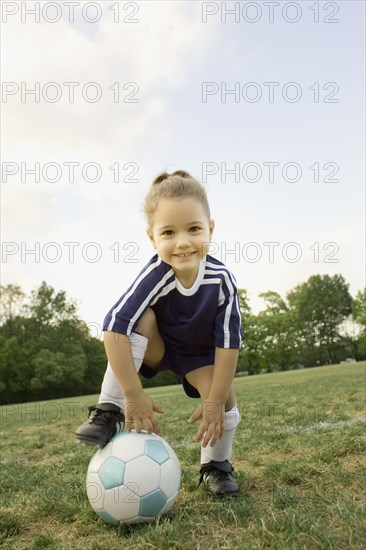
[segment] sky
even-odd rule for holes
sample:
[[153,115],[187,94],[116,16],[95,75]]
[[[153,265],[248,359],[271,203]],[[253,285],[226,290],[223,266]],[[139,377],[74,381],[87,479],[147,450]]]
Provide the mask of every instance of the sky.
[[105,314],[133,281],[154,252],[148,239],[141,205],[153,178],[162,171],[186,170],[205,184],[216,226],[210,253],[233,270],[239,287],[247,289],[254,313],[264,308],[260,293],[272,290],[284,295],[314,274],[343,274],[353,296],[365,286],[365,105],[365,5],[364,1],[230,2],[204,2],[196,1],[80,2],[2,2],[1,196],[2,218],[2,284],[19,284],[27,294],[44,281],[77,302],[79,313],[98,337]]

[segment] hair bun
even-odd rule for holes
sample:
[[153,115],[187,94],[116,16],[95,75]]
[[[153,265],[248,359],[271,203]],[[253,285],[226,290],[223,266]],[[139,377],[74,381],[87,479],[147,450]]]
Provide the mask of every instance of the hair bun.
[[171,175],[175,176],[175,175],[179,176],[183,178],[191,178],[191,175],[187,172],[183,170],[179,170],[177,171],[176,171]]
[[206,215],[208,220],[210,220],[210,210],[205,189],[201,183],[190,175],[186,170],[178,170],[171,174],[164,172],[160,173],[153,181],[145,198],[144,205],[144,212],[150,228],[152,228],[154,223],[154,218],[160,199],[182,199],[187,197],[191,197],[198,201],[202,206]]
[[169,177],[171,175],[165,172],[159,175],[153,180],[152,184],[153,186],[156,185],[160,184],[160,183]]

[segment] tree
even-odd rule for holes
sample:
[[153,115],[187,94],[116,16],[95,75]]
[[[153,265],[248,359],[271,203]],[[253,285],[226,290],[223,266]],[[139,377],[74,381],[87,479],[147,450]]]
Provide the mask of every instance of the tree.
[[35,392],[38,397],[42,396],[42,399],[72,395],[80,392],[74,390],[80,390],[86,367],[86,358],[81,346],[77,343],[73,343],[68,346],[67,352],[51,351],[47,349],[42,349],[33,359],[34,372],[30,384],[31,389]]
[[238,296],[241,313],[242,333],[242,345],[239,353],[238,372],[246,370],[250,374],[255,374],[260,372],[260,352],[262,340],[256,316],[252,314],[249,303],[248,293],[246,289],[238,289]]
[[96,338],[91,337],[83,339],[82,343],[83,349],[86,357],[87,367],[84,372],[83,391],[85,393],[99,393],[101,385],[107,364],[107,358],[103,342]]
[[352,298],[348,290],[349,286],[341,274],[332,276],[326,275],[317,275],[310,277],[308,281],[297,286],[287,294],[288,301],[294,313],[294,317],[303,342],[306,346],[308,354],[307,360],[312,364],[321,364],[335,361],[337,343],[341,338],[339,330],[341,324],[352,311]]
[[0,344],[0,389],[1,403],[29,400],[30,394],[29,382],[32,371],[29,360],[30,356],[30,347],[27,345],[20,346],[16,336],[12,336],[6,339],[1,337]]
[[55,324],[64,320],[77,318],[76,312],[77,308],[74,301],[67,300],[65,291],[56,292],[55,289],[48,285],[43,281],[39,287],[32,291],[31,296],[31,300],[28,309],[30,316],[38,320],[41,325]]
[[342,328],[342,336],[346,349],[345,357],[354,357],[356,360],[360,360],[366,357],[366,289],[357,292],[356,296],[353,300],[352,307],[352,314],[349,319],[345,322]]
[[8,285],[2,296],[3,303],[9,303],[6,316],[1,326],[0,353],[0,375],[1,403],[8,403],[83,394],[91,390],[98,391],[106,364],[106,360],[103,343],[91,337],[86,323],[78,318],[75,303],[68,299],[64,291],[57,292],[44,282],[33,291],[28,306],[24,307],[22,315],[15,315],[16,308],[12,307],[18,299],[24,298],[24,294],[17,285]]
[[362,326],[364,333],[366,330],[366,287],[365,289],[358,291],[352,305],[352,317],[355,322]]
[[357,350],[359,358],[366,358],[366,288],[357,292],[356,297],[353,302],[352,316],[354,321],[361,327],[361,332],[357,341]]
[[258,295],[265,300],[266,305],[266,309],[259,313],[258,318],[262,328],[261,332],[262,336],[262,358],[263,366],[268,372],[274,368],[278,368],[282,370],[287,370],[297,359],[297,338],[296,323],[294,323],[293,314],[289,309],[286,303],[278,293],[271,291]]
[[282,313],[288,313],[288,306],[282,298],[277,292],[272,291],[268,291],[260,294],[259,295],[265,302],[266,307],[265,312],[266,315],[274,315]]
[[1,324],[5,322],[14,318],[19,313],[22,306],[25,295],[20,286],[18,285],[9,284],[5,286],[1,285],[0,288],[0,293],[1,315],[0,320]]

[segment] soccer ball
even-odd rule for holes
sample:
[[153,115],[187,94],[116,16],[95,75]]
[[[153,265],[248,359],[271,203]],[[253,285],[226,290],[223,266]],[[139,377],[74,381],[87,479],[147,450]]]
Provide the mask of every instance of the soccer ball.
[[88,467],[86,483],[88,499],[93,509],[102,519],[110,524],[148,522],[170,510],[177,497],[181,480],[181,470],[178,458],[172,448],[162,437],[144,432],[124,431],[113,437],[110,442],[93,456]]

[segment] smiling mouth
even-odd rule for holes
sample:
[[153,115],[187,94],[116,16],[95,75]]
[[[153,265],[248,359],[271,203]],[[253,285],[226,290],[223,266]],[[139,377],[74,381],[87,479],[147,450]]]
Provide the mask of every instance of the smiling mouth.
[[179,257],[187,257],[191,256],[196,252],[188,252],[190,253],[174,254],[174,256]]

